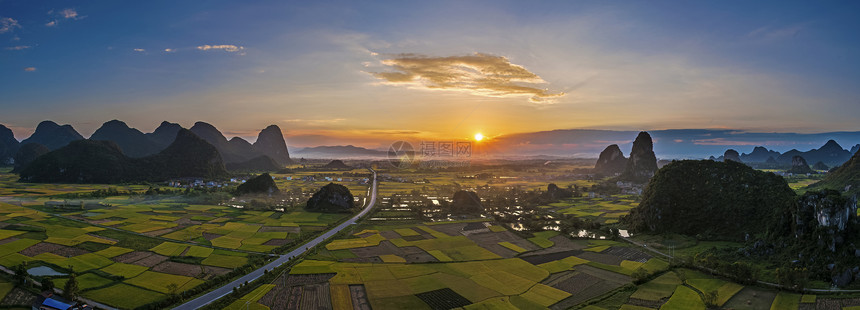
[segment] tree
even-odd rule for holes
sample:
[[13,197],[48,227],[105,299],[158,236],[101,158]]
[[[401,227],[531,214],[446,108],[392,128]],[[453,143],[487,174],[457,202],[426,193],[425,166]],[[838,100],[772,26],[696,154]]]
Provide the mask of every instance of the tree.
[[170,296],[176,296],[178,289],[178,285],[175,283],[169,283],[166,287]]
[[631,276],[633,277],[634,281],[634,283],[639,284],[643,283],[644,282],[648,279],[649,275],[648,271],[647,271],[643,268],[638,268],[633,272]]
[[715,290],[711,290],[711,291],[703,293],[702,298],[703,301],[706,307],[710,309],[719,307],[718,302],[718,292]]
[[41,281],[42,290],[45,291],[47,291],[53,293],[54,285],[53,280],[47,277],[43,277]]
[[17,284],[21,285],[25,285],[27,284],[28,276],[27,267],[27,262],[25,261],[18,265],[14,268],[14,278]]
[[74,272],[70,272],[69,278],[65,284],[63,291],[63,297],[69,300],[74,300],[78,294],[79,290],[78,282],[76,278],[76,274]]

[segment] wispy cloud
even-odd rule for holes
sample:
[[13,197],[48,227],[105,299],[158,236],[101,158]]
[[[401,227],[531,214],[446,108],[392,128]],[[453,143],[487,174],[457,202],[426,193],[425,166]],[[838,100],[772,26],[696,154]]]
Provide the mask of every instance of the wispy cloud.
[[33,72],[37,70],[35,67],[27,67],[23,69],[25,70],[23,71],[28,72]]
[[771,40],[776,40],[780,39],[796,37],[800,33],[806,28],[805,24],[799,24],[801,25],[784,26],[782,27],[766,26],[758,28],[752,31],[747,34],[748,37],[753,38]]
[[3,17],[5,18],[0,18],[0,34],[13,31],[17,28],[21,28],[21,27],[17,20],[7,17]]
[[45,24],[45,26],[50,27],[57,26],[60,20],[80,20],[86,18],[87,16],[80,15],[74,8],[68,8],[58,11],[51,10],[46,13],[50,16],[54,16],[56,19],[52,20]]
[[85,18],[83,17],[78,15],[78,13],[75,9],[69,8],[63,10],[59,12],[61,16],[67,19],[72,19]]
[[31,46],[21,45],[18,46],[6,47],[5,50],[22,50],[31,48]]
[[201,45],[196,47],[198,48],[196,49],[205,51],[212,50],[221,50],[232,53],[239,52],[239,54],[244,54],[243,49],[244,51],[244,46],[228,45]]
[[562,92],[553,92],[545,87],[548,83],[534,73],[519,65],[511,63],[506,57],[480,53],[462,56],[433,57],[417,54],[398,54],[380,61],[392,71],[370,73],[387,84],[438,90],[463,91],[476,95],[491,97],[529,96],[532,103],[554,103],[554,99],[566,95]]
[[295,123],[300,123],[309,125],[313,125],[328,124],[341,122],[347,120],[344,118],[336,118],[332,119],[289,119],[283,120],[284,122]]

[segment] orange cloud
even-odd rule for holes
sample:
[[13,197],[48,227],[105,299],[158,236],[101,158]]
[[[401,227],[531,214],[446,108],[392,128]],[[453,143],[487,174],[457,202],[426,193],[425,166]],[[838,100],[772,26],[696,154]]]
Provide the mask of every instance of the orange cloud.
[[477,95],[492,97],[523,96],[529,96],[532,103],[553,103],[555,98],[564,96],[564,92],[552,92],[544,87],[547,83],[536,74],[519,65],[512,64],[506,57],[480,53],[476,53],[471,55],[442,57],[432,57],[416,54],[398,54],[381,62],[392,71],[370,73],[375,77],[389,84],[440,90],[463,91]]

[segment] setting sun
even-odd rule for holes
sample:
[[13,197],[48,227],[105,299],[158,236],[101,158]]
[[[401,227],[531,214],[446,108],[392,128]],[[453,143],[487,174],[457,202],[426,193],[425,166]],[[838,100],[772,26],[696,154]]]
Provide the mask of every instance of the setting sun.
[[475,140],[477,141],[481,141],[484,137],[481,133],[476,133],[474,137]]

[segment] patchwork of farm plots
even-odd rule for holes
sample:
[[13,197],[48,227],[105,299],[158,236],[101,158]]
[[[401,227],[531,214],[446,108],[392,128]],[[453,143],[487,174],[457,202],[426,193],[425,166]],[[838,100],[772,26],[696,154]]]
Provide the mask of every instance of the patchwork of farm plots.
[[333,240],[291,269],[289,274],[270,283],[265,293],[254,292],[234,303],[232,307],[256,306],[277,309],[300,309],[306,306],[339,309],[361,309],[367,305],[375,309],[432,309],[501,307],[539,309],[543,308],[564,309],[612,291],[631,283],[631,275],[640,269],[650,274],[666,270],[669,264],[619,242],[604,240],[573,240],[556,232],[542,232],[525,239],[501,226],[485,222],[456,223],[412,225],[366,226],[346,239]]
[[[205,280],[225,274],[247,262],[248,254],[244,253],[163,241],[144,236],[115,231],[49,215],[39,211],[0,202],[0,265],[10,269],[22,263],[27,263],[27,268],[46,267],[63,274],[75,271],[83,297],[121,308],[133,308],[163,299],[169,294],[182,292],[202,284]],[[53,278],[56,286],[62,288],[68,278],[63,275]]]
[[149,187],[145,185],[119,185],[79,184],[48,184],[18,183],[19,175],[8,173],[8,171],[0,170],[0,196],[7,197],[20,197],[43,196],[77,193],[88,193],[97,190],[106,190],[109,188],[114,188],[123,191],[133,190],[134,191],[144,191]]
[[559,202],[539,207],[545,209],[551,209],[562,214],[569,214],[584,219],[590,219],[605,224],[617,223],[620,217],[629,213],[630,210],[638,205],[633,196],[627,195],[614,195],[616,196],[588,198],[590,197],[579,197],[564,199]]
[[[523,190],[545,190],[548,183],[554,183],[560,187],[565,188],[569,186],[589,187],[597,183],[592,181],[571,177],[568,170],[572,169],[583,168],[583,166],[569,165],[558,165],[546,168],[521,170],[514,170],[503,167],[487,167],[483,169],[469,172],[453,172],[445,171],[423,172],[410,169],[382,171],[380,175],[384,177],[379,188],[380,194],[385,195],[397,193],[407,193],[413,190],[419,190],[423,193],[433,196],[438,195],[433,191],[438,187],[454,185],[455,183],[466,189],[474,189],[482,186],[501,187],[517,187]],[[482,178],[474,177],[478,174],[488,175],[490,177]]]
[[[348,214],[331,214],[308,212],[300,210],[289,212],[265,211],[249,211],[232,207],[211,205],[192,205],[172,202],[168,199],[150,201],[133,199],[126,197],[111,197],[103,200],[104,206],[79,212],[63,213],[63,215],[97,225],[111,227],[151,236],[156,236],[179,241],[196,243],[201,245],[255,252],[268,252],[278,247],[289,243],[304,234],[325,230],[328,226],[345,218]],[[43,202],[39,200],[30,204]]]

